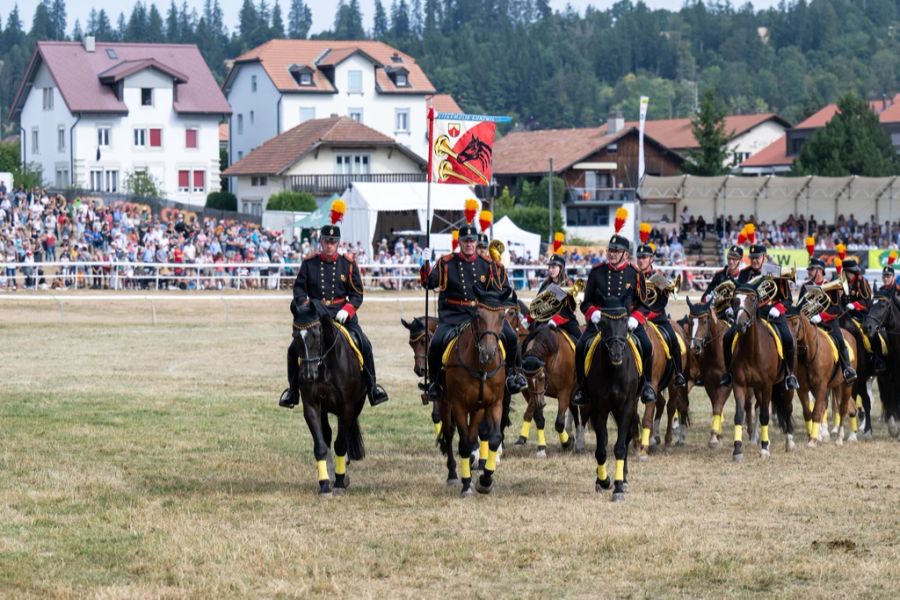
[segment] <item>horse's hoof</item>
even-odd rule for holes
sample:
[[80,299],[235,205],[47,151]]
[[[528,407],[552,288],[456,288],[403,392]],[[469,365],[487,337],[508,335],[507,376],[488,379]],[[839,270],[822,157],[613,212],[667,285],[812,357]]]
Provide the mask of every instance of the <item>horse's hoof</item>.
[[547,454],[546,449],[539,449],[536,453],[535,457],[540,458],[546,458]]
[[835,441],[835,445],[838,446],[843,446],[843,441],[842,437],[838,437]]
[[867,440],[865,441],[871,440],[873,439],[873,435],[871,431],[864,431],[861,435],[862,440]]
[[818,444],[817,440],[815,439],[810,439],[808,442],[807,447],[811,449],[813,449],[817,448]]
[[760,457],[763,459],[768,459],[770,456],[770,451],[767,449],[761,449],[760,452]]
[[714,437],[709,440],[708,444],[708,448],[713,449],[717,449],[720,445],[720,441],[716,438]]
[[461,483],[460,482],[459,478],[448,478],[446,481],[446,485],[449,487],[458,485]]
[[612,481],[608,475],[605,480],[595,480],[595,491],[599,493],[610,489],[612,485]]
[[346,488],[340,487],[335,487],[333,491],[333,495],[336,497],[344,496],[347,492]]
[[517,446],[525,446],[527,443],[527,438],[520,436],[513,445]]
[[611,502],[621,502],[625,500],[625,494],[621,492],[617,492],[612,494]]
[[733,462],[742,462],[744,457],[742,453],[738,453],[740,454],[733,454]]
[[465,499],[469,498],[473,496],[473,492],[471,488],[469,488],[461,491],[460,496],[461,499]]
[[476,481],[475,485],[476,491],[482,494],[490,494],[492,490],[493,486],[493,482],[492,478],[486,485],[482,482],[482,477],[479,477]]
[[847,439],[848,443],[854,443],[858,442],[858,438],[856,432],[851,432],[848,437]]

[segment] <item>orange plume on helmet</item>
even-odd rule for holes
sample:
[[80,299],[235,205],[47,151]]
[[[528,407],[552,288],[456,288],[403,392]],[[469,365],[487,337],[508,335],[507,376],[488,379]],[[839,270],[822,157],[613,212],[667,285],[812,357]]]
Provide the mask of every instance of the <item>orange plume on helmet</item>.
[[452,251],[456,251],[459,245],[459,229],[453,229],[451,233],[452,243]]
[[846,245],[842,243],[840,243],[835,246],[835,250],[838,255],[842,260],[846,258]]
[[628,216],[628,210],[624,207],[619,207],[616,212],[614,223],[615,233],[619,234],[624,225],[626,220]]
[[815,239],[812,235],[805,238],[805,246],[807,251],[810,258],[812,258],[814,253],[815,247]]
[[751,244],[756,244],[756,234],[755,225],[752,223],[747,223],[746,226],[747,238]]
[[479,222],[482,233],[487,232],[490,228],[492,224],[493,220],[493,216],[491,211],[487,210],[482,210],[479,214]]
[[894,264],[898,257],[898,251],[896,250],[891,250],[888,256],[887,261],[887,265],[890,266]]
[[472,224],[475,218],[477,212],[479,208],[479,201],[473,198],[465,200],[464,216],[467,223]]
[[842,271],[843,267],[843,259],[839,257],[836,257],[834,263],[837,272],[839,276]]
[[331,224],[334,225],[342,221],[346,211],[346,203],[341,199],[336,199],[331,203],[330,216]]
[[648,242],[650,235],[651,231],[651,227],[649,223],[642,222],[639,227],[639,236],[642,243],[645,244]]
[[558,231],[554,234],[553,247],[553,252],[558,255],[561,251],[562,247],[565,237],[563,232]]

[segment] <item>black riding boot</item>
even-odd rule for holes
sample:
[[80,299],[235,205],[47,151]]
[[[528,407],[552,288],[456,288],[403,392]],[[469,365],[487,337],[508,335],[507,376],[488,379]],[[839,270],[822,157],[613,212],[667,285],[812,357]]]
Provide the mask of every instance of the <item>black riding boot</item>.
[[785,388],[795,390],[799,389],[799,383],[793,372],[793,367],[795,360],[795,352],[796,350],[793,337],[789,331],[786,321],[783,317],[773,322],[776,327],[781,338],[784,353],[785,367],[786,372],[785,383]]
[[643,366],[641,395],[640,398],[642,403],[656,402],[656,394],[652,384],[652,345],[644,327],[641,325],[634,330],[634,334],[638,339],[640,343]]
[[287,369],[288,373],[289,387],[283,391],[278,402],[279,406],[292,409],[299,404],[299,393],[297,389],[297,383],[299,371],[299,367],[297,361],[297,355],[294,349],[294,345],[292,341],[287,352]]
[[666,329],[670,342],[670,354],[672,358],[674,373],[673,380],[675,385],[679,387],[686,387],[686,381],[682,369],[682,357],[679,339],[670,324],[666,323],[663,327]]
[[845,341],[840,333],[839,328],[836,335],[832,335],[834,341],[837,347],[839,356],[839,360],[844,378],[847,383],[853,383],[857,378],[857,371],[851,366],[848,350]]
[[736,331],[732,326],[723,337],[724,363],[725,372],[720,381],[720,386],[732,386],[732,380],[731,366],[732,360],[732,347]]
[[428,359],[428,374],[430,382],[427,391],[428,399],[434,401],[440,401],[443,397],[443,389],[440,382],[442,365],[441,365],[444,348],[444,344],[443,335],[438,336],[437,331],[429,346]]
[[506,387],[510,394],[516,394],[527,387],[527,382],[521,370],[521,355],[519,350],[518,339],[516,333],[508,323],[504,322],[502,332],[503,342],[506,353],[506,368],[507,372]]
[[361,331],[357,331],[361,345],[360,349],[363,357],[363,373],[366,384],[369,403],[373,407],[385,402],[389,399],[386,392],[376,381],[376,376],[374,360],[371,344],[367,337]]
[[884,357],[882,351],[880,336],[877,332],[875,336],[871,336],[870,340],[873,350],[872,354],[873,360],[873,368],[876,374],[881,374],[885,373],[887,369],[887,365]]
[[596,335],[597,331],[593,324],[589,323],[588,327],[584,333],[580,336],[576,345],[575,359],[577,386],[569,403],[574,406],[585,406],[588,404],[584,395],[583,386],[585,377],[584,366],[584,362],[587,351],[592,339]]

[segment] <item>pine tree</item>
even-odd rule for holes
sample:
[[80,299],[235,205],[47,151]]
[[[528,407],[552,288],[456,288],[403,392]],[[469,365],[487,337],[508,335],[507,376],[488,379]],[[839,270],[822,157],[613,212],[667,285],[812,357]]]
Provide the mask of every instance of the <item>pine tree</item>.
[[727,163],[730,153],[727,147],[728,140],[725,130],[725,110],[724,106],[713,89],[709,87],[704,94],[699,111],[691,120],[693,134],[700,148],[689,151],[688,158],[682,169],[686,173],[694,175],[707,176],[723,175],[728,173],[731,165]]
[[52,3],[50,7],[50,16],[53,27],[53,39],[58,40],[64,40],[66,36],[67,17],[66,13],[65,0],[52,0]]
[[410,34],[410,24],[408,6],[405,0],[394,0],[391,10],[391,37],[395,40],[399,40],[407,38]]
[[437,30],[441,21],[441,16],[439,0],[425,0],[424,33],[433,33]]
[[362,23],[362,17],[359,5],[358,0],[350,0],[349,5],[343,0],[339,0],[335,16],[334,33],[334,39],[351,40],[365,39],[365,34]]
[[164,27],[162,17],[154,3],[150,7],[147,18],[147,23],[146,40],[155,43],[161,43],[167,40],[164,31]]
[[180,41],[183,43],[188,43],[193,42],[196,18],[196,12],[188,4],[186,0],[183,0],[179,14],[179,29],[181,37]]
[[288,36],[292,39],[305,39],[307,36],[312,23],[312,16],[311,9],[305,4],[303,0],[291,0],[291,6],[289,11],[288,24]]
[[254,31],[258,28],[258,17],[257,10],[251,0],[243,0],[239,15],[239,25],[240,37],[245,48],[254,47],[250,41]]
[[82,41],[84,36],[81,24],[80,25],[80,20],[76,18],[73,28],[72,33],[72,37],[71,35],[73,41]]
[[388,29],[388,24],[387,15],[381,0],[375,0],[374,20],[372,33],[372,37],[377,40],[383,40],[387,37]]
[[147,13],[145,5],[138,1],[133,8],[130,16],[122,40],[128,42],[141,42],[148,41],[147,34],[148,30]]
[[269,33],[271,38],[277,39],[281,39],[285,38],[285,31],[281,8],[278,0],[275,0],[273,5],[270,31]]
[[30,40],[33,42],[44,40],[53,39],[54,26],[51,20],[50,13],[46,1],[42,1],[36,7],[29,36]]
[[2,47],[9,48],[25,43],[26,37],[17,4],[16,3],[10,13],[2,36]]
[[180,41],[182,37],[179,27],[178,16],[178,10],[174,0],[171,0],[166,19],[166,38],[169,43],[176,43]]
[[117,19],[116,31],[112,33],[112,40],[119,41],[125,41],[127,28],[127,23],[123,12],[120,13]]

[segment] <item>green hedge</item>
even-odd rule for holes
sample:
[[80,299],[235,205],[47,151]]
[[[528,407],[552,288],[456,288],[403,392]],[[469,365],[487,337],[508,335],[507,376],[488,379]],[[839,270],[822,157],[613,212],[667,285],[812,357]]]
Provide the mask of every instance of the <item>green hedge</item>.
[[313,195],[307,192],[283,191],[270,195],[267,205],[267,210],[274,210],[300,212],[314,212],[317,208],[317,204]]
[[206,200],[206,208],[231,211],[237,211],[237,201],[236,197],[233,193],[224,191],[209,193]]

